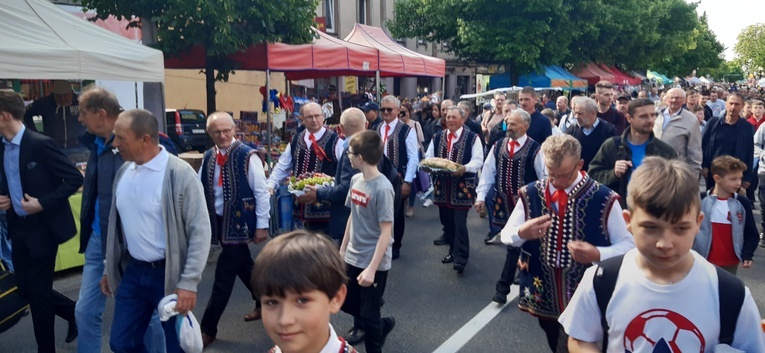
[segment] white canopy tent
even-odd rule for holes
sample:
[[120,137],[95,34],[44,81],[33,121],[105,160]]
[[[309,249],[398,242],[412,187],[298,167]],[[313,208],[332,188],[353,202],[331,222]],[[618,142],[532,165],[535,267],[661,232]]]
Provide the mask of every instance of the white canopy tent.
[[75,17],[46,0],[3,0],[0,4],[0,36],[2,44],[0,48],[0,78],[15,79],[119,80],[123,81],[164,82],[164,65],[162,52],[130,41],[125,38]]

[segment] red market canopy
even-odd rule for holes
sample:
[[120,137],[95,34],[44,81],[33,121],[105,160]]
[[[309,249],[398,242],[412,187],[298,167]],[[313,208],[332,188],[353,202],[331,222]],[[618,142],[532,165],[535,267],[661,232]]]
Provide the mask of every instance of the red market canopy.
[[634,78],[624,73],[614,66],[608,66],[604,64],[600,64],[600,67],[605,71],[612,74],[615,78],[612,83],[620,85],[639,85],[641,82],[641,80],[637,78]]
[[380,76],[417,76],[444,77],[446,65],[445,60],[421,54],[400,45],[390,38],[381,28],[356,24],[351,32],[346,36],[345,41],[363,46],[369,48],[373,48],[379,51],[379,60]]
[[577,76],[586,79],[590,85],[594,85],[598,82],[604,80],[614,82],[614,75],[605,71],[592,62],[588,62],[578,67],[573,73]]
[[[378,53],[375,49],[343,41],[323,33],[314,28],[313,31],[319,35],[311,44],[292,44],[278,43],[258,44],[229,56],[230,59],[240,64],[236,69],[243,70],[249,70],[285,72],[290,80],[339,76],[374,76],[378,68]],[[165,68],[172,69],[201,69],[205,67],[206,55],[203,46],[193,46],[186,52],[177,57],[169,57],[165,59]]]

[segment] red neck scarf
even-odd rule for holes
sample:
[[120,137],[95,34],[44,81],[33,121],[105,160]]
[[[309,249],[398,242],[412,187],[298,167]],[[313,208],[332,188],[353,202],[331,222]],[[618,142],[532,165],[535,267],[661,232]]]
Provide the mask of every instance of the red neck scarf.
[[312,143],[312,147],[314,152],[321,161],[329,160],[325,152],[317,143],[315,138],[313,134],[309,132],[307,132],[309,135],[309,139]]
[[219,175],[218,186],[222,186],[223,184],[223,169],[227,161],[228,156],[223,154],[219,151],[218,152],[216,156],[216,163],[220,168]]

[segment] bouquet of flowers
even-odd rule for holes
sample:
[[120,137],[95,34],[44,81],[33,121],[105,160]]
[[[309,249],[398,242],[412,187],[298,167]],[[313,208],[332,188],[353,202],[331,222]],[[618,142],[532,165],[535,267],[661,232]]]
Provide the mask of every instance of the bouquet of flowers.
[[322,173],[306,173],[296,177],[292,176],[289,180],[288,185],[288,191],[294,195],[300,196],[306,193],[306,186],[327,187],[334,186],[334,177],[332,177]]

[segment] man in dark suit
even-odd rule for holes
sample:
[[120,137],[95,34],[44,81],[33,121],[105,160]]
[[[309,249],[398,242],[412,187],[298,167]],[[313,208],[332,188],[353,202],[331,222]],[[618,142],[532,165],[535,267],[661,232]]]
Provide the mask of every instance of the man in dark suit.
[[0,209],[8,211],[7,216],[9,235],[13,243],[12,255],[20,294],[29,302],[33,320],[34,330],[39,352],[55,352],[54,327],[54,314],[70,322],[66,343],[70,342],[78,336],[75,321],[75,302],[52,289],[56,256],[58,245],[72,238],[77,232],[68,199],[82,185],[83,176],[64,154],[54,140],[49,137],[26,129],[22,121],[25,110],[23,100],[16,92],[0,91],[0,133],[3,137],[0,156],[3,160],[0,164],[5,180],[0,186]]

